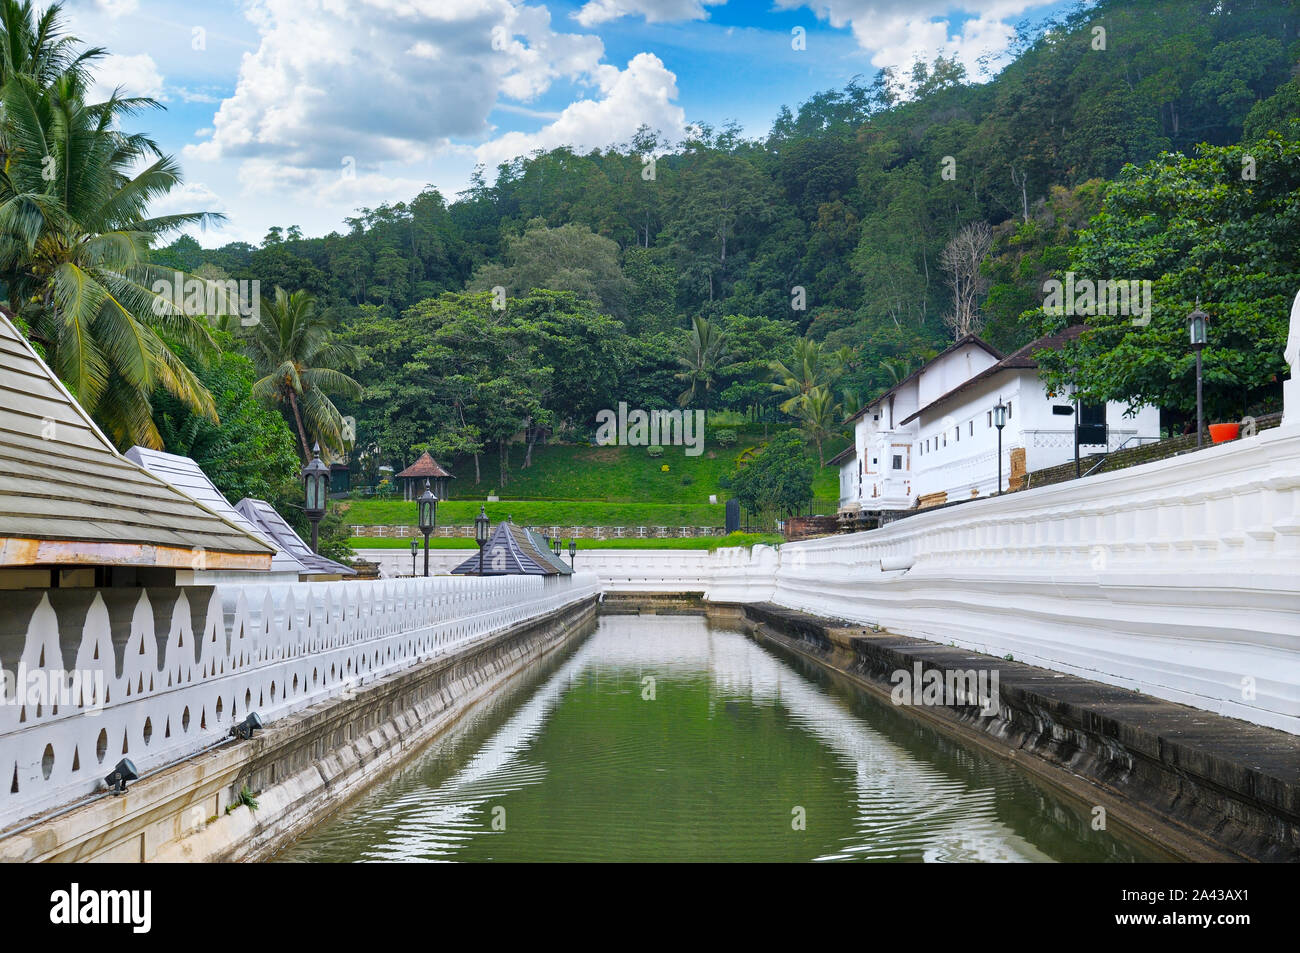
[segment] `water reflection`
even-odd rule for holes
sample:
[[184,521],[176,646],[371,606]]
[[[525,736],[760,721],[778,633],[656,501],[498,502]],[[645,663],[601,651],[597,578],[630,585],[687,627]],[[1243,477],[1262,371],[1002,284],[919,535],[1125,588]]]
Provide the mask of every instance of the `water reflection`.
[[697,617],[603,617],[596,631],[569,654],[506,695],[498,697],[428,749],[416,763],[292,846],[278,859],[310,861],[500,860],[754,860],[1022,861],[1146,859],[1109,833],[1092,831],[1083,810],[1050,797],[1008,766],[960,746],[891,708],[835,682],[810,664],[785,661],[741,634],[709,625]]

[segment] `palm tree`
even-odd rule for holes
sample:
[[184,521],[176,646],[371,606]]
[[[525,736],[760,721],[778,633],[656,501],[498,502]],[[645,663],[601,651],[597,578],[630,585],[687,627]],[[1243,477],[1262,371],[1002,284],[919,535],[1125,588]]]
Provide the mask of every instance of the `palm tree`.
[[674,376],[688,385],[679,397],[679,404],[684,407],[696,398],[697,392],[703,392],[703,408],[707,415],[710,394],[719,368],[728,357],[724,332],[719,327],[703,317],[695,316],[689,336],[677,359],[683,369]]
[[819,466],[825,466],[823,444],[839,429],[841,404],[837,403],[829,387],[819,385],[812,388],[799,404],[798,413],[802,429],[806,437],[816,445],[818,452]]
[[88,69],[94,61],[106,55],[106,51],[99,47],[82,49],[78,38],[62,34],[62,4],[54,3],[38,16],[30,1],[0,0],[0,85],[16,73],[30,76],[41,89],[49,88],[58,77],[69,74],[83,81],[88,80]]
[[[163,446],[152,418],[151,393],[159,386],[192,410],[216,421],[215,407],[205,387],[171,348],[174,343],[201,357],[215,350],[202,317],[187,314],[151,289],[156,280],[172,281],[174,273],[149,263],[150,248],[159,237],[191,223],[205,224],[221,217],[201,212],[147,217],[147,205],[180,183],[179,169],[148,137],[118,132],[120,118],[157,103],[147,99],[111,97],[104,103],[87,104],[83,82],[76,67],[54,76],[47,88],[40,85],[53,69],[48,60],[65,61],[70,54],[60,41],[48,44],[49,26],[44,18],[33,39],[47,50],[23,61],[40,75],[9,73],[2,88],[4,165],[0,172],[0,278],[7,292],[10,312],[24,322],[55,372],[119,445]],[[22,57],[6,47],[4,58],[19,62]],[[16,33],[11,24],[4,40],[12,45]],[[0,12],[13,15],[12,4]]]
[[769,367],[775,381],[771,386],[773,391],[787,396],[780,406],[782,412],[798,416],[803,403],[814,389],[820,387],[828,389],[842,373],[847,349],[832,353],[824,353],[819,342],[806,338],[796,340],[793,357],[789,364],[778,360],[770,362]]
[[304,462],[311,460],[311,444],[319,442],[327,453],[342,453],[345,448],[342,417],[328,394],[359,397],[362,386],[339,369],[355,362],[357,355],[354,347],[331,340],[325,317],[316,310],[316,300],[310,293],[300,290],[289,294],[277,286],[274,300],[263,300],[259,322],[247,330],[247,349],[261,377],[253,386],[253,394],[289,408],[296,429]]

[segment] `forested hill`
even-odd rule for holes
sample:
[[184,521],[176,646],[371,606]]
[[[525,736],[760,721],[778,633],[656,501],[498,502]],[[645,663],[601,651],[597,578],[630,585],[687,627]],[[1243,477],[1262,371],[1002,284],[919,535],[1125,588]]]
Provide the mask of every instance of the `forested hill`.
[[[342,233],[303,239],[295,227],[273,229],[259,248],[240,243],[209,251],[184,238],[160,254],[175,267],[312,292],[333,310],[339,330],[363,355],[355,372],[368,396],[339,408],[358,417],[359,439],[396,463],[425,445],[445,453],[475,448],[520,421],[590,428],[589,412],[621,399],[644,406],[675,404],[684,389],[677,355],[698,340],[701,317],[725,338],[714,366],[691,377],[694,404],[770,413],[790,395],[772,392],[768,361],[790,361],[799,337],[818,343],[828,365],[843,366],[834,394],[840,412],[879,391],[963,330],[978,330],[1001,349],[1017,347],[1063,319],[1042,313],[1042,280],[1071,268],[1100,277],[1153,279],[1156,285],[1155,321],[1134,334],[1149,344],[1175,341],[1188,303],[1198,295],[1213,314],[1222,359],[1207,351],[1207,379],[1227,414],[1272,401],[1285,322],[1278,303],[1297,287],[1296,212],[1300,2],[1125,0],[1079,9],[1058,22],[1024,29],[1016,59],[989,83],[971,83],[957,64],[942,60],[823,93],[776,116],[766,140],[748,141],[733,127],[703,127],[686,143],[664,143],[649,129],[624,146],[582,156],[563,148],[503,165],[451,202],[431,188],[407,202],[361,210]],[[1183,409],[1180,355],[1116,367],[1119,343],[1113,340],[1082,356],[1085,388]],[[516,368],[496,400],[464,396],[494,381],[476,364],[518,355],[518,329],[495,338],[489,296],[431,298],[497,286],[522,303],[510,320],[533,321],[529,347],[535,368]],[[530,396],[511,408],[503,396],[522,387]],[[534,287],[576,294],[529,296]]]

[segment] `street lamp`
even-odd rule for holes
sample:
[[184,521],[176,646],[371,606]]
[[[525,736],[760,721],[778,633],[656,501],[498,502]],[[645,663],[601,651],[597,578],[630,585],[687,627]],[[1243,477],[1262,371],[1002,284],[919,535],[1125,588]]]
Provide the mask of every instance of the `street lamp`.
[[475,539],[480,551],[479,566],[479,575],[483,576],[483,551],[489,538],[489,533],[490,521],[485,512],[485,508],[482,504],[480,508],[480,513],[475,519]]
[[1002,461],[1001,457],[1002,445],[1002,432],[1006,422],[1007,408],[999,396],[998,402],[993,409],[994,424],[998,433],[998,447],[997,451],[998,473],[996,495],[1000,495],[1002,491]]
[[412,537],[411,542],[412,570],[412,577],[416,577],[416,561],[418,549],[418,542],[416,538]]
[[304,485],[305,497],[304,512],[311,525],[311,548],[314,553],[318,551],[318,526],[325,513],[329,469],[320,459],[320,449],[318,443],[313,446],[313,458],[302,470],[300,475]]
[[430,481],[426,479],[424,493],[417,499],[418,509],[418,526],[424,537],[424,576],[429,577],[429,537],[436,526],[436,510],[438,499],[431,489]]
[[1198,448],[1202,445],[1203,415],[1202,392],[1202,350],[1207,344],[1208,315],[1200,309],[1198,297],[1195,310],[1187,316],[1187,321],[1191,346],[1196,353],[1196,392],[1197,414],[1197,444]]
[[561,540],[557,537],[551,541],[551,547],[553,555],[558,559],[561,553]]
[[569,552],[571,564],[571,570],[573,569],[577,546],[576,542],[576,538],[571,538],[569,542]]

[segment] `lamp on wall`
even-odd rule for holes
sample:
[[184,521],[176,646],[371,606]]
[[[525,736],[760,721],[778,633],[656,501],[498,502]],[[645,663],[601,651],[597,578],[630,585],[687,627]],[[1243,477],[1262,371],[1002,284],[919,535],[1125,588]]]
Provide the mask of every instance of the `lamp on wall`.
[[1002,431],[1006,424],[1007,408],[999,396],[998,402],[993,409],[994,424],[998,432],[998,440],[997,459],[998,471],[996,495],[1000,495],[1002,491]]
[[576,543],[576,538],[571,538],[569,542],[569,552],[571,565],[571,569],[573,569],[576,553],[577,544]]
[[418,542],[416,538],[412,536],[411,543],[412,569],[412,577],[416,577],[416,561],[418,549]]
[[133,762],[126,758],[122,758],[117,764],[111,773],[103,779],[111,792],[118,794],[126,793],[128,781],[138,780],[138,772]]
[[236,725],[232,729],[232,734],[242,739],[246,740],[251,739],[255,730],[263,728],[263,723],[256,712],[250,712],[243,721]]

